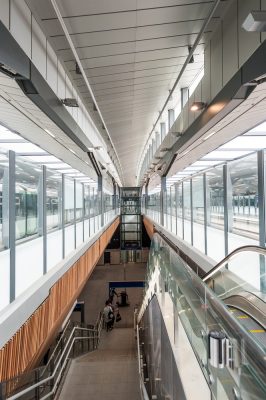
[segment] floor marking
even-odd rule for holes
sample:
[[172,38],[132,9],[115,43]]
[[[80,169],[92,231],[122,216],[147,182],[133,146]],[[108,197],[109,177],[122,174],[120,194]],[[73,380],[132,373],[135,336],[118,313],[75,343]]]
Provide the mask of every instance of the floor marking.
[[244,316],[237,316],[238,319],[247,319],[250,317],[246,316],[242,315]]
[[249,331],[249,332],[254,333],[265,333],[265,330],[261,329],[252,329],[250,330]]

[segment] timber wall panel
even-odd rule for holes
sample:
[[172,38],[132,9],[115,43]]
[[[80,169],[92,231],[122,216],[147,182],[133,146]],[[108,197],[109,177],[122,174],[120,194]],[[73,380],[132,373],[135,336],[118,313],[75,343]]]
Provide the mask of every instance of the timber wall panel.
[[154,226],[152,222],[144,216],[143,218],[143,222],[147,232],[150,238],[151,240],[154,234]]
[[106,247],[119,224],[119,217],[113,223],[101,236],[72,266],[54,285],[51,289],[48,297],[5,345],[0,351],[0,381],[5,381],[32,368],[45,348],[45,344],[48,343],[52,336],[56,331],[56,327],[60,326],[64,320],[75,300],[78,296],[97,263],[98,260]]

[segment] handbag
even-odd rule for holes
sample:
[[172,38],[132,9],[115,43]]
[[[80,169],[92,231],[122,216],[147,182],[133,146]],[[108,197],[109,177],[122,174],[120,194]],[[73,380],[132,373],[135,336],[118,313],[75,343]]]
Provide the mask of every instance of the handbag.
[[111,320],[114,318],[114,315],[112,310],[110,310],[108,314],[108,319]]
[[120,320],[122,319],[120,313],[118,312],[116,316],[116,322],[122,321]]

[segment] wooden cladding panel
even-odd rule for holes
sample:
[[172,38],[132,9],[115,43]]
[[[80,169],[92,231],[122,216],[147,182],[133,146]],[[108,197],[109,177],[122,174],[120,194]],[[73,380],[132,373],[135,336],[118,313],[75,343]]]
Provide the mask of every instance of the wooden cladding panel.
[[47,298],[0,351],[0,381],[4,381],[16,376],[33,367],[34,360],[38,360],[38,355],[40,351],[48,341],[59,322],[63,321],[70,309],[73,303],[83,288],[88,278],[92,272],[100,257],[110,240],[119,224],[119,217],[113,223],[101,236],[72,266],[54,285],[50,290],[49,296]]
[[145,217],[144,216],[143,221],[144,225],[148,234],[151,240],[152,236],[153,238],[154,230],[154,226],[152,222]]

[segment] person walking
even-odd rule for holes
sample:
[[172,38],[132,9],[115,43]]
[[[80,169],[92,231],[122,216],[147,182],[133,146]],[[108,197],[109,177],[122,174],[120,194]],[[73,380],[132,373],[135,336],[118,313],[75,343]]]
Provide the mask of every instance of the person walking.
[[112,307],[111,308],[110,303],[108,299],[105,303],[105,306],[103,311],[104,321],[106,325],[106,330],[107,332],[113,329],[114,315],[114,313]]

